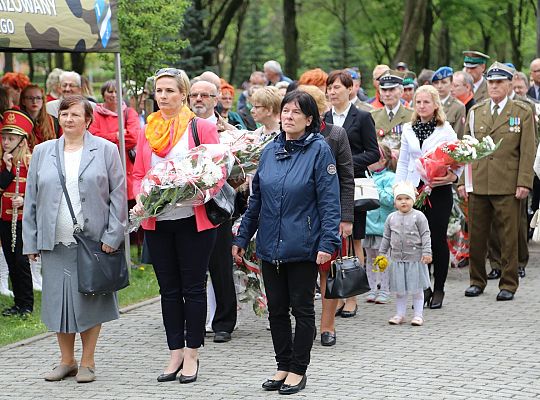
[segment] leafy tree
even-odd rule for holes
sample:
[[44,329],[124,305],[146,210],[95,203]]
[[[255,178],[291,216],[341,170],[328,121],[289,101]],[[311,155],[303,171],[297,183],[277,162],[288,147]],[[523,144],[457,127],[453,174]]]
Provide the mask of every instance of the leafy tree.
[[120,43],[121,47],[123,79],[130,87],[134,93],[145,84],[147,77],[152,75],[156,69],[173,64],[182,48],[186,45],[186,42],[178,38],[178,33],[182,23],[184,14],[188,4],[188,0],[118,0],[118,22],[120,33]]

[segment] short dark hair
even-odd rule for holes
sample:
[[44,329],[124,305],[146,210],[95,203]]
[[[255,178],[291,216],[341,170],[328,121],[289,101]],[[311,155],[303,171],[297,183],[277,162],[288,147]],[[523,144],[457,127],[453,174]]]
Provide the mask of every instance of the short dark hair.
[[93,109],[88,99],[81,95],[71,95],[67,96],[61,100],[58,113],[58,117],[60,115],[61,111],[69,109],[71,106],[79,104],[83,106],[85,114],[85,120],[89,120],[91,125],[93,121]]
[[316,102],[313,97],[309,94],[303,91],[299,90],[295,90],[286,94],[281,103],[281,107],[280,111],[282,111],[285,105],[291,103],[297,103],[302,112],[308,117],[312,117],[312,121],[310,125],[306,127],[306,132],[311,133],[316,133],[320,132],[320,116],[318,108]]
[[339,79],[342,84],[347,88],[351,88],[353,85],[353,80],[351,76],[347,71],[343,70],[336,70],[331,72],[328,76],[327,82],[327,86],[329,86]]
[[116,81],[114,80],[107,80],[101,87],[101,93],[102,97],[104,96],[105,92],[110,90],[112,88],[116,90]]

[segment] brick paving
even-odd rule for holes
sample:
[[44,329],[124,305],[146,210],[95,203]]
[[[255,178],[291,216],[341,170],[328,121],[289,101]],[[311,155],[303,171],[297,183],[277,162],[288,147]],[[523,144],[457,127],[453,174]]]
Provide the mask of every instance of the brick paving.
[[[306,389],[294,398],[325,399],[540,399],[540,331],[539,327],[540,299],[540,247],[533,246],[527,276],[523,281],[514,301],[505,303],[496,302],[497,285],[491,280],[483,295],[477,298],[465,298],[462,293],[468,285],[468,270],[450,270],[444,306],[441,310],[426,310],[424,327],[389,326],[386,321],[394,314],[394,304],[376,305],[361,303],[357,317],[337,320],[337,346],[322,348],[317,340],[314,345]],[[119,320],[104,325],[96,357],[98,381],[90,384],[77,384],[73,377],[57,383],[46,382],[40,377],[57,362],[58,353],[55,336],[48,336],[24,345],[0,347],[0,399],[205,399],[266,399],[279,397],[278,393],[261,391],[260,385],[275,369],[270,335],[266,329],[266,319],[259,319],[244,305],[239,317],[240,323],[231,343],[215,344],[210,337],[201,353],[201,368],[199,378],[195,384],[183,385],[173,382],[159,384],[155,379],[167,362],[167,351],[159,304],[155,302],[124,313]]]

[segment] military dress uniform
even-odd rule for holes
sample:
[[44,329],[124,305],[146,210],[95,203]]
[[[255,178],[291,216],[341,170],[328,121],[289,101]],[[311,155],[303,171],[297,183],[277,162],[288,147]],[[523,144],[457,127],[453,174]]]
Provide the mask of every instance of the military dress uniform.
[[448,121],[456,133],[459,139],[463,137],[465,126],[466,115],[465,106],[460,101],[456,99],[451,96],[449,96],[447,100],[443,104],[443,109]]
[[485,78],[483,78],[482,82],[474,94],[474,99],[477,103],[481,101],[489,98],[489,96],[487,86],[487,82]]
[[[467,50],[463,51],[464,57],[464,61],[463,66],[469,68],[474,68],[487,63],[490,58],[489,56],[477,51]],[[486,79],[483,77],[480,85],[474,93],[474,100],[478,103],[484,100],[489,98]]]
[[[472,163],[460,180],[460,184],[464,183],[469,193],[470,274],[470,288],[465,291],[465,296],[476,296],[482,293],[487,283],[487,277],[485,265],[488,241],[492,224],[499,237],[501,245],[501,263],[504,267],[499,284],[500,291],[497,300],[511,300],[519,285],[518,274],[518,236],[521,200],[515,198],[516,187],[532,188],[535,145],[533,117],[530,108],[521,102],[508,99],[504,107],[495,118],[492,113],[492,100],[486,100],[471,108],[465,130],[465,134],[471,134],[479,140],[489,135],[496,144],[502,139],[501,145],[492,155]],[[494,63],[488,72],[488,80],[490,73],[495,80],[508,71],[498,63]]]
[[399,149],[401,141],[401,135],[403,128],[403,124],[410,122],[414,111],[400,104],[399,108],[394,117],[390,121],[386,108],[377,109],[370,111],[374,120],[378,141],[386,145],[391,149]]
[[358,110],[367,111],[365,112],[370,112],[375,109],[374,108],[370,103],[364,102],[362,101],[356,96],[352,103]]

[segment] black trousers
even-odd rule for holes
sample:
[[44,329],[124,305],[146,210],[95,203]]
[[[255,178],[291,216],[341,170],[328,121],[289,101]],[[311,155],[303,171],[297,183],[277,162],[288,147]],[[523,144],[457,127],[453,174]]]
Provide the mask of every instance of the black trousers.
[[185,347],[198,348],[204,344],[206,309],[206,273],[210,256],[216,237],[216,229],[211,229],[197,233],[195,216],[178,220],[157,221],[155,231],[145,231],[145,236],[160,289],[162,312],[169,350],[180,349]]
[[431,234],[431,242],[433,261],[434,291],[443,291],[448,274],[449,262],[449,250],[447,240],[447,230],[453,204],[452,185],[444,185],[442,186],[434,187],[429,197],[430,207],[429,202],[423,211],[428,221]]
[[5,258],[7,263],[14,296],[15,305],[22,309],[33,311],[34,297],[31,271],[28,257],[22,254],[22,221],[17,221],[15,252],[12,252],[11,245],[12,241],[11,222],[0,220],[0,238]]
[[216,300],[216,309],[212,324],[212,328],[214,332],[225,332],[232,333],[236,324],[237,318],[237,305],[236,292],[233,277],[233,263],[231,250],[232,246],[232,240],[231,221],[227,221],[216,228],[217,234],[217,238],[212,252],[210,258],[209,269]]
[[[268,303],[269,319],[272,338],[278,370],[291,372],[301,375],[305,374],[310,361],[310,353],[316,332],[315,323],[314,296],[318,269],[315,262],[301,262],[280,264],[279,268],[270,263],[262,261],[262,270]],[[292,328],[289,312],[291,308],[296,322],[295,327],[294,342],[292,336]]]

